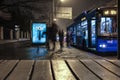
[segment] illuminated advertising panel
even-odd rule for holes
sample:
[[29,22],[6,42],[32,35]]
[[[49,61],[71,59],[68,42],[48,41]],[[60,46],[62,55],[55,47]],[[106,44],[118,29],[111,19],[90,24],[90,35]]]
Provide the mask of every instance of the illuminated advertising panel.
[[44,23],[32,23],[32,43],[42,44],[46,43],[46,24]]

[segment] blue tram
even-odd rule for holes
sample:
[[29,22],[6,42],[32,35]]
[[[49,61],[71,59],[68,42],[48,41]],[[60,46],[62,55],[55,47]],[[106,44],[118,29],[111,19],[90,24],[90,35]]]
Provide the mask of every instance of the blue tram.
[[97,8],[92,10],[86,11],[81,14],[76,18],[74,19],[74,23],[70,26],[69,26],[67,30],[69,30],[74,33],[74,34],[73,38],[75,38],[71,41],[75,43],[75,46],[79,47],[83,47],[88,49],[97,51],[98,52],[117,52],[118,43],[117,38],[118,33],[116,32],[118,31],[117,24],[117,7],[105,7],[101,8]]
[[70,40],[70,44],[76,46],[76,40],[77,42],[76,37],[76,28],[75,23],[71,24],[67,29],[68,32],[69,30],[69,35],[70,37],[69,36]]

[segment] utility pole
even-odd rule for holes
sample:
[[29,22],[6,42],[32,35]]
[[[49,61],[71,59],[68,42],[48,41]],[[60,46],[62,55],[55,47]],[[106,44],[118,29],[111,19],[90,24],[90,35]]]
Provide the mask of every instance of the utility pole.
[[120,17],[119,12],[120,11],[119,7],[120,7],[118,4],[120,3],[118,0],[116,0],[116,3],[118,8],[117,9],[117,20],[118,32],[118,47],[117,58],[120,59],[120,26],[119,28],[120,24],[118,21],[120,21],[120,18],[119,19],[118,17]]

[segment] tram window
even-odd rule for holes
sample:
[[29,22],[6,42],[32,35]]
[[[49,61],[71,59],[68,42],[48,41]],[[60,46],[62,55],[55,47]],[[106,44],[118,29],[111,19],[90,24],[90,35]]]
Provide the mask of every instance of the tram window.
[[71,32],[73,32],[73,28],[71,26],[70,31]]
[[96,29],[95,25],[96,27],[95,20],[92,20],[91,23],[91,39],[92,43],[91,41],[92,45],[95,45],[96,37],[95,27]]
[[86,20],[82,22],[81,22],[82,34],[82,40],[85,40],[85,44],[87,45],[84,46],[88,47],[88,32],[87,23],[88,25],[87,20]]
[[76,26],[74,26],[74,34],[76,34]]
[[113,29],[115,28],[115,21],[113,24],[114,19],[110,17],[103,17],[101,18],[100,29],[100,35],[104,36],[108,36],[112,35],[115,31],[117,29]]
[[81,31],[81,27],[79,23],[77,26],[77,36],[80,36],[81,35],[80,31],[81,33],[80,29]]

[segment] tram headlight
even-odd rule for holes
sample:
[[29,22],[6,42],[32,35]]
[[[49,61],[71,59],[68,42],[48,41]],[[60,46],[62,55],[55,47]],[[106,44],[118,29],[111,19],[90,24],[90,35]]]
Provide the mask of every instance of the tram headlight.
[[104,48],[106,48],[108,46],[104,44],[100,44],[99,47]]

